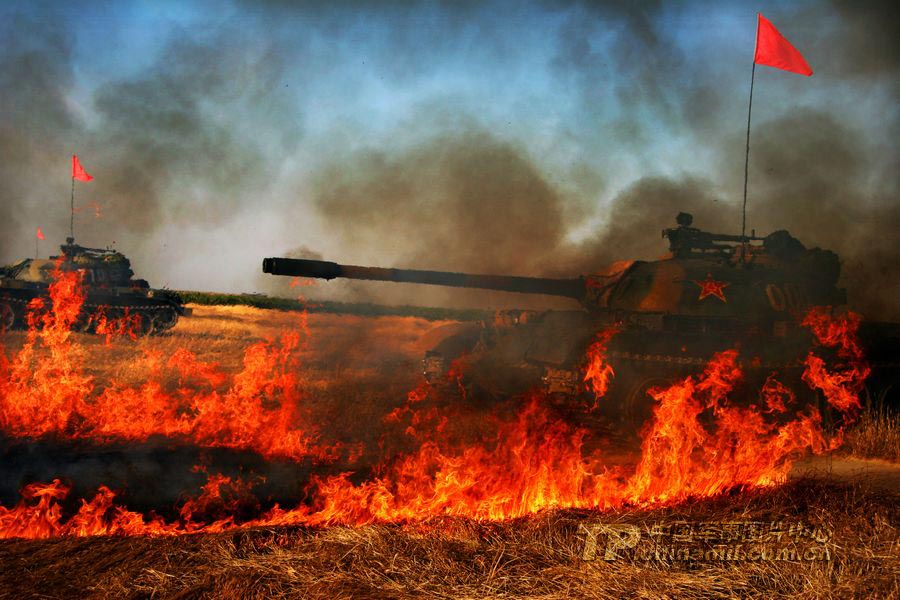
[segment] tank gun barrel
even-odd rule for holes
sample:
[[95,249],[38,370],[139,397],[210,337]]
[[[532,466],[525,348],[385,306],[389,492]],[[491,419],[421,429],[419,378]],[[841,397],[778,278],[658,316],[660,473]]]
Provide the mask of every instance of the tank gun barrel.
[[263,272],[276,275],[318,278],[328,280],[336,278],[358,279],[485,289],[532,294],[542,294],[566,297],[582,300],[585,295],[585,282],[584,278],[566,279],[559,279],[498,275],[487,275],[421,270],[368,267],[338,264],[334,262],[305,259],[277,258],[264,258],[263,263]]

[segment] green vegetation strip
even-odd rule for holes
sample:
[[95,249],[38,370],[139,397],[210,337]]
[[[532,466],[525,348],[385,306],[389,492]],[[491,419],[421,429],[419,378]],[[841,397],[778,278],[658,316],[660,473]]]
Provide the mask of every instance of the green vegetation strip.
[[192,291],[177,291],[184,302],[202,305],[223,306],[241,305],[264,309],[293,310],[307,310],[314,313],[330,313],[366,316],[404,316],[417,317],[429,320],[444,320],[473,321],[490,317],[493,312],[476,309],[458,309],[412,306],[392,306],[369,303],[352,303],[329,301],[302,301],[295,299],[268,296],[261,294],[232,294]]

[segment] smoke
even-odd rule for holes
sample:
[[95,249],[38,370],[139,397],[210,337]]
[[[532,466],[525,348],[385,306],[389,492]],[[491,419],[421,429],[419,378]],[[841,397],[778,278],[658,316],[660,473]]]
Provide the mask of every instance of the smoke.
[[61,140],[78,126],[68,107],[62,90],[72,83],[74,75],[71,66],[71,39],[60,23],[52,21],[39,23],[20,14],[0,21],[0,129],[0,153],[4,157],[0,164],[0,255],[8,255],[14,246],[12,236],[23,228],[33,234],[40,221],[28,218],[28,213],[47,206],[41,199],[49,192],[45,178],[29,176],[49,167],[55,154],[64,156]]
[[[552,162],[537,160],[493,131],[434,136],[409,152],[349,155],[325,168],[315,200],[330,230],[340,237],[343,255],[388,255],[390,264],[488,272],[566,276],[592,272],[611,261],[626,258],[655,259],[666,250],[658,235],[681,209],[694,213],[701,228],[738,233],[743,155],[740,107],[726,81],[746,83],[709,62],[701,63],[684,51],[673,32],[693,24],[689,17],[667,13],[656,5],[563,3],[552,6],[569,11],[559,32],[553,67],[558,76],[573,85],[589,125],[607,128],[616,143],[639,156],[653,145],[653,137],[678,135],[676,145],[692,138],[698,166],[709,162],[704,176],[689,171],[638,177],[601,205],[594,231],[578,242],[566,234],[578,225],[566,208],[585,202],[555,176]],[[864,90],[876,92],[867,101],[879,108],[886,83],[889,98],[896,96],[896,20],[885,18],[897,9],[871,2],[858,9],[839,2],[796,13],[776,13],[785,30],[801,32],[806,55],[836,93],[816,108],[801,105],[763,79],[771,98],[756,109],[750,170],[749,226],[761,234],[786,228],[808,245],[833,249],[841,255],[851,304],[874,318],[900,319],[896,285],[900,271],[897,257],[897,154],[885,132],[898,130],[895,110],[884,114],[885,131],[877,131],[850,107]],[[514,192],[494,194],[496,190],[515,190],[526,172],[540,180],[529,194],[538,204],[522,202]],[[489,148],[503,146],[516,153],[515,170],[481,157]],[[616,159],[601,158],[579,166],[599,175],[618,166]],[[471,161],[485,168],[462,171],[466,184],[445,185],[462,173],[452,165]],[[463,190],[485,212],[465,210],[456,190]],[[781,83],[789,93],[817,94],[797,87],[806,82],[789,79]],[[610,103],[622,111],[613,124],[604,123]],[[365,287],[376,299],[397,301],[369,283]],[[524,300],[482,296],[493,303],[524,305]],[[818,33],[803,25],[815,10],[821,29]],[[407,288],[407,298],[421,299],[424,292]],[[655,156],[646,170],[652,172],[661,161]],[[483,217],[477,224],[467,219],[473,214]],[[597,148],[597,142],[587,141],[583,148]],[[459,301],[475,299],[452,292]],[[441,302],[449,295],[427,297]],[[530,220],[517,213],[523,206]],[[535,223],[545,231],[535,236]],[[856,89],[841,86],[848,80]]]
[[[829,113],[808,109],[797,110],[782,118],[765,122],[754,130],[751,154],[752,191],[747,219],[764,232],[785,227],[807,244],[835,250],[842,259],[842,283],[848,290],[850,304],[867,315],[893,319],[900,319],[900,306],[897,301],[900,290],[900,257],[897,252],[900,240],[896,227],[900,213],[896,200],[900,191],[900,182],[889,164],[880,164],[877,147]],[[734,163],[738,156],[723,151],[723,162]]]
[[[480,130],[436,136],[429,143],[396,155],[368,150],[323,169],[316,183],[314,199],[331,232],[340,237],[344,260],[364,262],[369,254],[390,252],[392,266],[566,277],[593,272],[618,259],[655,259],[666,253],[660,230],[673,225],[679,210],[696,214],[698,226],[711,231],[737,232],[740,204],[725,200],[717,183],[689,175],[677,177],[645,177],[628,186],[612,200],[602,228],[578,243],[567,238],[566,195],[521,150]],[[761,235],[786,228],[808,245],[833,249],[843,258],[845,284],[853,307],[877,318],[898,318],[898,274],[897,185],[888,173],[872,178],[878,162],[866,140],[827,113],[806,109],[758,125],[754,131],[749,224]],[[386,302],[491,303],[508,306],[550,306],[544,301],[499,295],[467,295],[456,290],[439,292],[400,286],[401,291],[366,283],[331,287],[330,292]],[[724,187],[738,188],[743,183],[731,167],[743,157],[735,134],[721,141],[721,172],[734,172]]]
[[396,158],[377,151],[363,153],[352,159],[349,168],[330,166],[319,176],[315,203],[327,219],[346,236],[353,237],[358,251],[366,252],[388,240],[399,259],[422,267],[430,263],[439,268],[486,269],[493,271],[530,271],[540,254],[539,249],[552,248],[562,235],[561,198],[536,169],[516,148],[479,131],[437,136]]
[[[353,3],[236,2],[212,14],[194,8],[167,18],[143,9],[81,7],[72,13],[53,3],[11,5],[3,10],[0,64],[0,262],[31,254],[34,228],[40,225],[53,241],[67,235],[68,156],[77,151],[96,180],[77,188],[76,234],[80,242],[101,247],[113,242],[131,257],[137,273],[158,286],[295,294],[286,281],[259,275],[259,259],[302,246],[332,261],[483,272],[568,276],[591,272],[610,260],[658,257],[666,248],[658,236],[680,209],[693,212],[701,228],[737,232],[742,188],[743,132],[755,12],[737,4],[549,1],[530,5],[498,1],[490,3]],[[830,247],[841,254],[853,302],[877,318],[900,318],[896,289],[887,282],[898,280],[891,222],[896,222],[898,99],[897,9],[891,3],[832,0],[796,6],[769,4],[760,9],[799,47],[817,73],[810,79],[758,68],[751,161],[749,225],[761,233],[787,228],[809,246]],[[533,306],[546,300],[413,287],[331,282],[309,290],[309,296],[393,302]],[[91,201],[101,206],[101,218],[82,208]],[[134,21],[150,34],[135,36]]]
[[[71,30],[62,18],[35,19],[18,14],[5,21],[0,72],[2,112],[0,116],[0,147],[4,152],[0,186],[0,253],[5,258],[21,257],[23,243],[38,225],[44,227],[51,244],[68,235],[68,159],[76,151],[95,180],[76,189],[76,238],[83,244],[103,246],[119,241],[142,275],[159,276],[160,247],[154,235],[174,226],[214,231],[248,208],[248,201],[266,193],[281,164],[268,158],[273,153],[282,155],[294,149],[302,134],[296,115],[290,114],[281,85],[284,53],[269,43],[259,43],[235,22],[224,22],[203,35],[175,27],[145,69],[98,82],[84,102],[75,74],[76,61]],[[212,254],[216,245],[195,245],[189,252]],[[175,243],[175,254],[188,249]]]
[[[252,108],[248,118],[256,119],[255,111],[279,108],[277,94],[266,93],[277,85],[283,67],[278,53],[271,48],[245,47],[233,41],[245,37],[235,28],[227,26],[202,42],[186,32],[176,33],[152,68],[135,77],[102,85],[96,92],[93,103],[102,125],[98,127],[100,163],[105,165],[105,177],[97,177],[97,196],[128,200],[110,203],[112,217],[131,232],[145,232],[168,221],[192,222],[213,229],[232,217],[248,195],[261,192],[274,173],[259,142],[245,137],[242,124],[231,117]],[[273,140],[283,148],[293,146],[299,133],[289,119],[283,126],[281,139]]]
[[[900,68],[900,7],[895,3],[882,0],[833,0],[829,3],[838,24],[828,34],[819,37],[813,41],[812,52],[826,59],[823,71],[833,73],[838,77],[853,80],[870,80],[887,76],[895,76]],[[815,16],[816,7],[811,7],[799,17],[809,19]],[[886,79],[897,94],[896,79]]]
[[[487,273],[568,277],[595,272],[615,260],[659,258],[668,250],[660,230],[674,225],[674,215],[683,210],[700,216],[698,225],[713,231],[731,231],[739,216],[738,207],[719,200],[710,181],[688,176],[679,178],[647,177],[635,182],[614,198],[603,227],[583,241],[574,242],[565,235],[570,225],[565,194],[518,148],[478,129],[437,135],[429,142],[399,154],[367,150],[323,169],[316,182],[314,200],[330,231],[340,239],[341,254],[334,259],[365,265],[367,255],[390,253],[387,266]],[[326,293],[383,302],[432,303],[458,305],[485,303],[504,306],[574,306],[550,299],[389,284],[329,282]]]
[[691,177],[676,179],[657,177],[642,178],[621,192],[612,203],[605,228],[580,244],[566,248],[582,273],[591,273],[614,261],[635,259],[648,260],[659,258],[667,253],[667,243],[661,239],[661,229],[674,226],[674,219],[678,212],[689,212],[699,217],[696,225],[711,231],[729,230],[735,221],[735,208],[720,201],[713,193],[711,182]]
[[[702,216],[702,226],[714,230],[727,229],[735,220],[734,207],[718,202],[708,181],[687,177],[678,180],[660,177],[644,178],[625,189],[612,201],[605,227],[582,242],[572,242],[566,235],[569,226],[565,195],[520,149],[479,129],[442,134],[403,153],[392,154],[382,151],[364,151],[324,168],[316,181],[313,199],[330,232],[339,237],[342,254],[334,259],[364,265],[369,255],[390,253],[387,266],[472,272],[569,277],[596,272],[608,263],[625,258],[654,259],[665,253],[667,246],[660,238],[660,230],[674,224],[674,215],[686,209]],[[484,302],[510,306],[560,306],[559,302],[508,295],[385,284],[337,282],[327,284],[329,293],[389,302],[462,304]]]
[[[466,130],[440,133],[398,155],[380,150],[363,150],[335,164],[326,165],[315,178],[313,201],[333,234],[340,236],[344,260],[366,263],[369,255],[389,253],[391,264],[400,267],[491,273],[531,274],[539,270],[544,253],[552,253],[564,235],[564,200],[520,148],[472,126]],[[375,296],[418,305],[424,299],[437,303],[448,294],[460,300],[486,299],[476,293],[410,288]],[[362,286],[352,286],[356,293],[366,289]]]

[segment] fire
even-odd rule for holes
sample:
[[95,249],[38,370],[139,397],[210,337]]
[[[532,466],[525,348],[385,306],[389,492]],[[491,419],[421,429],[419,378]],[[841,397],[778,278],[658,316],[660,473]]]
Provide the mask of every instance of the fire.
[[[19,353],[11,360],[0,352],[0,427],[10,435],[38,436],[64,429],[72,416],[75,408],[92,390],[91,378],[82,373],[80,366],[80,348],[70,343],[71,327],[77,320],[84,298],[79,272],[59,273],[57,279],[49,288],[52,309],[47,311],[42,300],[37,298],[30,303],[27,317],[29,328],[27,339]],[[47,352],[41,354],[39,345]]]
[[853,418],[860,407],[859,394],[871,370],[866,363],[857,335],[861,318],[858,314],[851,312],[836,316],[832,316],[829,309],[818,307],[810,311],[802,323],[811,329],[822,346],[835,349],[840,362],[837,370],[829,370],[822,358],[810,352],[806,358],[803,379],[812,388],[821,390],[827,401],[835,408]]
[[[230,378],[214,365],[203,364],[187,350],[176,350],[161,367],[159,356],[147,355],[148,380],[136,388],[114,384],[100,391],[83,368],[82,349],[72,339],[72,326],[77,322],[84,299],[78,272],[58,272],[56,281],[50,287],[51,310],[45,310],[40,299],[33,302],[29,315],[29,334],[23,348],[10,359],[0,352],[0,425],[5,433],[17,437],[53,436],[103,441],[118,440],[141,441],[158,434],[184,439],[200,446],[253,450],[267,457],[285,457],[299,460],[305,457],[330,458],[337,449],[315,446],[317,432],[307,423],[302,408],[305,400],[297,362],[304,321],[298,331],[287,332],[278,340],[255,343],[245,350],[242,370]],[[132,331],[125,322],[117,325],[100,315],[98,320],[107,336],[123,336]],[[167,382],[177,380],[174,388]]]
[[[81,500],[77,512],[64,521],[61,502],[69,495],[70,488],[57,479],[47,484],[30,484],[21,491],[22,500],[10,510],[0,506],[0,539],[20,537],[38,539],[65,536],[129,535],[172,535],[201,532],[210,533],[224,531],[234,526],[233,518],[229,516],[206,523],[199,523],[191,520],[192,514],[208,512],[212,506],[223,506],[222,490],[227,489],[243,494],[248,485],[214,473],[198,498],[188,500],[181,508],[182,523],[167,523],[160,517],[147,518],[141,514],[114,505],[116,494],[105,486],[101,486],[94,498],[89,501]],[[228,507],[235,508],[236,502],[231,500]]]
[[425,441],[416,452],[399,460],[380,478],[358,485],[352,484],[345,475],[332,477],[320,483],[318,494],[321,503],[304,520],[312,524],[358,524],[376,521],[405,521],[444,515],[464,516],[479,519],[499,519],[525,515],[547,507],[592,505],[594,476],[591,467],[592,459],[584,460],[581,451],[585,430],[574,429],[551,414],[539,396],[532,396],[514,419],[501,423],[492,439],[450,452],[435,441]]
[[[828,449],[817,411],[797,415],[796,419],[782,425],[767,416],[768,411],[759,406],[742,407],[727,404],[728,395],[743,375],[737,364],[737,351],[730,350],[715,355],[700,377],[690,376],[669,388],[649,390],[656,403],[650,427],[643,439],[641,459],[630,483],[630,500],[638,502],[654,502],[685,498],[694,495],[712,495],[734,487],[769,485],[783,480],[790,468],[792,458],[805,449],[818,453]],[[704,424],[703,415],[711,417],[711,425]]]
[[302,287],[306,287],[318,285],[315,279],[308,278],[292,277],[289,283],[289,288]]
[[91,502],[82,500],[79,511],[67,520],[63,522],[61,501],[68,495],[69,488],[57,480],[47,484],[31,484],[22,489],[22,500],[12,510],[0,506],[0,538],[24,537],[34,539],[39,539],[62,536],[159,534],[176,533],[176,528],[166,525],[160,518],[146,522],[142,515],[113,505],[114,493],[102,485]]
[[[69,488],[59,481],[25,486],[18,506],[0,509],[0,537],[38,538],[68,535],[169,535],[259,525],[356,525],[373,522],[402,522],[451,515],[480,519],[506,519],[554,508],[608,508],[665,503],[784,481],[794,459],[806,452],[822,453],[839,445],[841,436],[826,433],[817,407],[800,405],[796,394],[772,374],[751,403],[733,398],[744,379],[737,349],[715,354],[703,371],[649,392],[654,411],[643,429],[640,456],[632,466],[617,465],[585,443],[592,432],[560,419],[542,393],[530,392],[515,412],[476,415],[434,404],[441,394],[466,394],[460,380],[465,361],[455,364],[448,376],[451,385],[435,387],[423,382],[408,394],[406,404],[384,416],[384,421],[397,424],[413,448],[387,458],[363,479],[351,472],[311,477],[307,500],[291,510],[275,506],[252,521],[235,522],[240,499],[250,497],[251,484],[212,473],[198,498],[186,501],[172,523],[115,506],[115,492],[103,486],[69,518],[63,518]],[[0,354],[0,426],[7,435],[22,437],[53,436],[108,440],[143,440],[154,434],[184,439],[199,446],[250,449],[268,457],[330,458],[337,449],[321,446],[302,409],[306,399],[297,361],[303,330],[287,331],[280,339],[252,344],[245,350],[242,369],[232,377],[182,349],[165,358],[159,352],[146,355],[147,380],[136,387],[115,384],[99,391],[80,365],[78,349],[69,331],[82,301],[76,274],[62,274],[51,291],[52,311],[33,306],[29,336],[21,351],[10,359]],[[858,316],[814,310],[804,319],[824,351],[836,355],[837,362],[810,351],[802,379],[849,419],[859,406],[859,393],[869,372],[857,339]],[[601,331],[587,352],[584,377],[598,401],[607,391],[613,371],[606,361],[606,349],[616,330]]]
[[606,350],[610,341],[620,329],[614,326],[605,329],[598,333],[595,339],[588,348],[586,354],[587,365],[584,374],[583,381],[589,383],[590,389],[593,393],[595,398],[594,409],[598,405],[600,400],[606,393],[614,374],[613,367],[606,361]]
[[[712,495],[737,487],[770,485],[784,480],[794,458],[804,451],[822,452],[832,447],[821,427],[821,418],[814,408],[783,425],[767,418],[764,408],[728,406],[728,395],[742,376],[734,349],[716,355],[700,376],[691,376],[667,388],[650,390],[655,403],[654,416],[644,436],[641,458],[634,472],[628,475],[622,468],[606,467],[599,452],[583,456],[583,441],[590,433],[552,417],[539,396],[533,396],[514,420],[501,424],[494,439],[449,453],[433,440],[423,443],[417,453],[403,458],[380,478],[354,486],[344,474],[321,482],[317,493],[322,502],[316,511],[303,515],[302,522],[310,524],[357,524],[378,521],[400,521],[450,515],[482,519],[512,518],[556,507],[605,508],[675,501],[693,496]],[[701,415],[710,415],[712,422],[705,425]]]
[[105,336],[106,345],[110,345],[114,339],[122,338],[126,337],[132,340],[136,340],[138,338],[141,325],[141,319],[140,315],[132,313],[126,308],[123,315],[119,317],[109,316],[104,307],[100,307],[89,319],[93,324],[96,334]]

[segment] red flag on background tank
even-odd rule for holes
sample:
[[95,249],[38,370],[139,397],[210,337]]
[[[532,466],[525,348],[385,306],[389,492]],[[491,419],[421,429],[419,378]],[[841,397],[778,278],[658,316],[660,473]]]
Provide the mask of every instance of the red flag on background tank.
[[72,178],[79,181],[88,182],[92,180],[94,177],[87,173],[83,167],[78,159],[77,155],[73,155],[72,160]]
[[40,227],[37,227],[36,234],[36,238],[39,240],[45,240],[45,236]]
[[769,66],[804,75],[811,76],[813,72],[799,51],[764,17],[758,12],[758,27],[754,63]]

